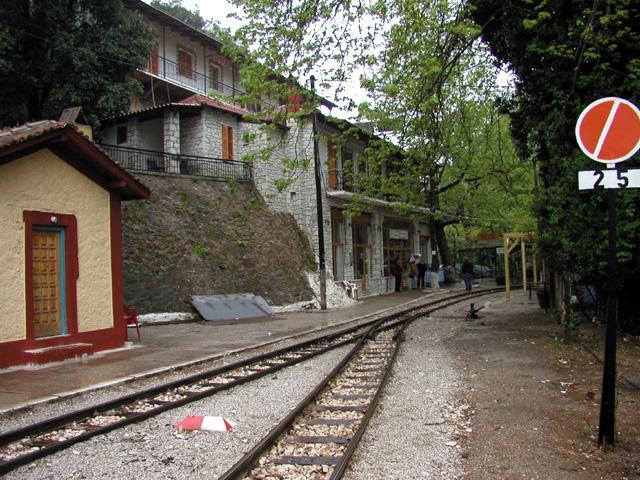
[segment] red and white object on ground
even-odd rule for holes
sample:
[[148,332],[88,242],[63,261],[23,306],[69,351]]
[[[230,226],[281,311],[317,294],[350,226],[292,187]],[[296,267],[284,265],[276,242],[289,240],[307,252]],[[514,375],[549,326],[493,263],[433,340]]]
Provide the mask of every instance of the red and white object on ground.
[[219,416],[188,416],[179,423],[176,427],[179,430],[194,430],[217,431],[222,431],[224,432],[229,431],[236,426],[236,423],[232,421]]

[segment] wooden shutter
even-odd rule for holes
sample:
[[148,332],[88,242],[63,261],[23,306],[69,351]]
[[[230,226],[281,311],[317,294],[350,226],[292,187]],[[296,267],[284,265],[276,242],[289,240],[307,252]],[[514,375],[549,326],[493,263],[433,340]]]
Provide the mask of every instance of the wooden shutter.
[[159,46],[160,45],[156,44],[153,49],[151,55],[151,62],[150,69],[152,74],[158,75],[159,71]]
[[336,157],[336,150],[333,144],[329,142],[327,145],[327,157],[329,180],[328,187],[333,189],[337,189],[338,182],[337,180]]
[[192,55],[188,52],[184,50],[178,50],[178,73],[182,76],[188,78],[192,78],[193,73],[192,66]]
[[233,128],[229,126],[222,125],[222,158],[225,160],[233,160],[234,151],[233,146]]

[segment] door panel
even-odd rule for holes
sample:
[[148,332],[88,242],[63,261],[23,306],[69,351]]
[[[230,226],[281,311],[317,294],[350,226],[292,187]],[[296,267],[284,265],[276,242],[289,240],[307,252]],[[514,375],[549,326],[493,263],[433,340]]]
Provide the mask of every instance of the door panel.
[[61,319],[62,315],[61,308],[62,301],[61,296],[60,273],[60,248],[59,231],[42,231],[34,230],[32,235],[33,301],[33,318],[36,338],[61,334]]

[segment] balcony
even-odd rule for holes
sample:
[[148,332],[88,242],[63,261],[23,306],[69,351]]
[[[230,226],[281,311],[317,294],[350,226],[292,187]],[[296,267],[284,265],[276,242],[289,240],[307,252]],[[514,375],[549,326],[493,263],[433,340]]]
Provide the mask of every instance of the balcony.
[[358,179],[358,174],[341,170],[329,168],[329,176],[328,187],[330,190],[345,191],[355,193],[357,193],[361,190],[357,187]]
[[[247,106],[237,101],[237,97],[245,94],[245,91],[234,86],[225,84],[214,77],[211,77],[161,56],[157,56],[151,55],[147,61],[146,66],[140,70],[156,77],[167,80],[171,83],[196,93],[211,96],[210,93],[218,92],[221,100],[228,101],[240,106],[245,107],[254,112],[261,110],[261,104],[256,104]],[[263,100],[261,103],[274,107],[279,106]]]
[[101,145],[102,149],[121,166],[127,170],[134,172],[149,173],[164,173],[176,175],[193,176],[223,180],[234,179],[245,182],[251,181],[253,177],[253,170],[251,165],[245,162],[208,157],[203,157],[190,155],[172,154],[162,152],[110,145]]

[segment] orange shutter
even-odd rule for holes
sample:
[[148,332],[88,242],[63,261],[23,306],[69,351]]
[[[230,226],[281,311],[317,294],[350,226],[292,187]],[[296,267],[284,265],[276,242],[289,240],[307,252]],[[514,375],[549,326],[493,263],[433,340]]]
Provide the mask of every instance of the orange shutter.
[[188,78],[192,78],[192,56],[187,52],[183,50],[178,50],[178,73],[182,76]]
[[150,68],[151,72],[152,73],[157,75],[159,72],[159,46],[160,45],[156,44],[153,49],[151,55],[151,64]]
[[329,182],[328,186],[333,189],[337,189],[337,181],[336,158],[336,151],[334,145],[329,142],[327,146],[328,168],[329,178]]
[[233,160],[234,155],[233,140],[233,128],[228,126],[222,126],[222,158],[225,160]]

